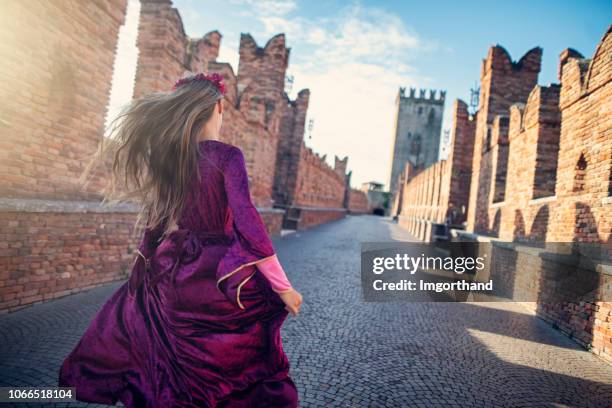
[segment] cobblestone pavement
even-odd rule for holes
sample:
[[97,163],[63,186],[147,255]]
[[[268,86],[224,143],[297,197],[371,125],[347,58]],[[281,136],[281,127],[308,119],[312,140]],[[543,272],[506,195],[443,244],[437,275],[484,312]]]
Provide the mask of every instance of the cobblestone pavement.
[[[300,316],[288,319],[283,328],[284,345],[291,363],[291,374],[300,391],[300,407],[609,407],[612,400],[612,367],[580,348],[570,340],[521,308],[517,303],[366,303],[361,300],[360,277],[360,241],[410,240],[410,236],[390,220],[373,216],[352,216],[336,222],[287,235],[275,240],[275,246],[292,282],[305,298]],[[60,362],[76,343],[97,310],[121,283],[114,283],[102,287],[0,316],[0,386],[54,386]],[[88,406],[71,402],[67,407]]]

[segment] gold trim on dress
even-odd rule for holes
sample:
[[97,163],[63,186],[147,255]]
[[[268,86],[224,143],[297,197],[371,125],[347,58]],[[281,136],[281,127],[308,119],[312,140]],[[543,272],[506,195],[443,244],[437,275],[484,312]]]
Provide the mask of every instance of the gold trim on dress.
[[145,263],[145,268],[148,269],[149,269],[150,263],[150,259],[144,256],[144,255],[137,247],[136,251],[138,255],[142,257]]
[[253,273],[246,278],[238,285],[237,290],[237,302],[238,306],[242,309],[245,309],[241,302],[240,301],[240,292],[241,288],[249,279],[253,277],[255,273]]
[[138,248],[136,250],[137,254],[141,256],[142,258],[146,260],[146,258]]
[[220,290],[219,287],[219,283],[223,280],[229,277],[245,267],[250,266],[271,258],[275,256],[277,254],[274,254],[267,257],[251,262],[242,265],[235,269],[229,273],[218,279],[216,285],[218,290]]

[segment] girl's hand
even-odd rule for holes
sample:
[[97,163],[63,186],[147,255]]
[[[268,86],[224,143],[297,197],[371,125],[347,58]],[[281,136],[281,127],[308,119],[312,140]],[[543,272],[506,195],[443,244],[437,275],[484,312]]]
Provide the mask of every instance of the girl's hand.
[[293,288],[291,291],[278,293],[280,297],[285,304],[285,309],[290,312],[292,316],[296,316],[299,312],[302,302],[302,297],[300,293]]

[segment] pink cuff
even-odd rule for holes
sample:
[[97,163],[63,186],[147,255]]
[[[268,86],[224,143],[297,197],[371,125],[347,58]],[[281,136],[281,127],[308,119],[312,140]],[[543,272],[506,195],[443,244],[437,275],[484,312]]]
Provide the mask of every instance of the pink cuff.
[[257,267],[268,280],[271,285],[273,290],[277,292],[286,292],[293,289],[276,255],[274,256],[256,264]]

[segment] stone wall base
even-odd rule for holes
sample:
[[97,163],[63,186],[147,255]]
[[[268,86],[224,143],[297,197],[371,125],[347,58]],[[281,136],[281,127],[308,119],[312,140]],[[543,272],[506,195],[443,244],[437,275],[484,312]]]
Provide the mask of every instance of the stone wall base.
[[274,208],[257,208],[266,226],[268,233],[273,236],[281,234],[282,227],[284,214],[285,213],[283,210]]
[[398,217],[398,222],[399,226],[405,229],[413,235],[420,240],[424,242],[431,242],[435,240],[435,236],[436,230],[435,226],[439,225],[429,220],[417,218],[412,216],[405,216],[400,214]]
[[288,229],[303,229],[311,227],[344,218],[348,211],[344,208],[332,208],[310,207],[293,206],[286,208],[283,223],[283,228]]
[[[142,234],[133,229],[137,214],[135,207],[127,205],[117,206],[102,206],[94,202],[84,202],[30,199],[25,200],[0,198],[0,313],[16,311],[29,305],[90,289],[103,284],[128,278]],[[259,210],[270,235],[280,235],[284,211],[270,208]]]
[[[480,242],[488,245],[478,245],[479,253],[472,256],[486,256],[485,270],[479,272],[478,281],[487,281],[493,278],[494,284],[513,299],[518,299],[523,306],[588,350],[612,365],[612,302],[607,298],[612,280],[612,266],[602,261],[583,255],[579,258],[573,255],[551,249],[553,244],[548,243],[548,249],[502,241],[491,237],[456,230],[452,230],[453,242]],[[563,284],[569,284],[566,277],[575,275],[585,276],[593,278],[599,298],[593,297],[593,292],[573,301],[559,298],[556,294],[558,290],[563,290]]]

